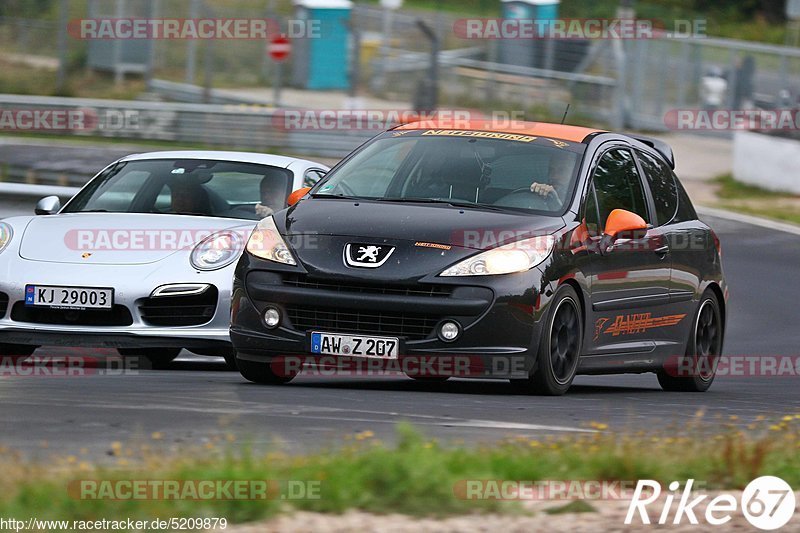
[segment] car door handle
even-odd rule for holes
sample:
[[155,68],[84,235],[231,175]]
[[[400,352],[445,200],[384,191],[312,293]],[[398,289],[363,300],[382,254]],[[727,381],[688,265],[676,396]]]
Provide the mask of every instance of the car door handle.
[[654,251],[655,254],[662,258],[666,256],[669,253],[670,249],[668,245],[663,245],[663,246],[656,248]]

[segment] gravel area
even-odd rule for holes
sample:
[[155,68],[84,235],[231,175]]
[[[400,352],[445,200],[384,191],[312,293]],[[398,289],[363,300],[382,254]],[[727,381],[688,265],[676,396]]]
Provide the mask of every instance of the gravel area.
[[[341,515],[334,515],[305,512],[288,513],[267,521],[230,527],[226,531],[230,533],[253,533],[270,532],[293,533],[310,532],[337,533],[379,530],[384,533],[417,532],[421,531],[435,533],[478,532],[528,533],[542,531],[568,531],[572,533],[585,533],[625,531],[650,531],[655,530],[677,532],[720,531],[759,531],[750,524],[739,510],[732,514],[732,519],[728,523],[718,526],[706,524],[704,517],[707,503],[720,492],[708,491],[709,497],[693,508],[700,524],[692,525],[684,515],[681,525],[643,525],[636,516],[632,525],[626,526],[624,522],[629,503],[628,499],[596,501],[589,502],[596,512],[549,514],[543,510],[562,507],[567,502],[526,502],[524,506],[531,514],[507,515],[468,515],[443,519],[415,518],[403,515],[378,515],[356,511],[349,511]],[[662,494],[659,501],[649,506],[651,521],[656,522],[663,507],[666,495]],[[800,532],[800,513],[796,512],[793,518],[779,532]],[[673,522],[680,495],[676,495],[667,522]],[[724,492],[741,501],[741,492]],[[795,494],[796,500],[800,502],[800,492]],[[692,499],[699,494],[693,492]]]

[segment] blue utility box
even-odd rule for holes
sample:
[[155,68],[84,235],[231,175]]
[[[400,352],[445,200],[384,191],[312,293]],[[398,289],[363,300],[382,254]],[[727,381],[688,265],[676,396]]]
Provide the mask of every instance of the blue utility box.
[[295,17],[306,22],[306,27],[318,27],[317,35],[310,35],[305,38],[293,39],[293,84],[299,88],[324,90],[341,90],[348,89],[350,85],[348,60],[350,45],[350,35],[349,24],[353,3],[349,0],[295,0]]
[[[501,62],[509,64],[531,67],[542,67],[545,61],[543,57],[546,49],[553,44],[545,40],[513,39],[501,40],[500,55]],[[503,0],[501,15],[503,19],[550,21],[558,19],[560,0]]]

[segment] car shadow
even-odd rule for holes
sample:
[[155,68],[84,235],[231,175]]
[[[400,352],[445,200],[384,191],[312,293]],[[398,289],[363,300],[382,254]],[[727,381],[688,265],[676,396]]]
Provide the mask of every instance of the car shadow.
[[[401,377],[364,380],[347,379],[335,380],[320,378],[304,378],[302,374],[292,382],[282,386],[289,387],[315,389],[381,391],[410,392],[431,392],[451,394],[462,394],[512,396],[530,396],[518,391],[505,380],[480,380],[452,379],[442,383],[427,383]],[[653,387],[574,384],[567,393],[568,396],[587,395],[657,393],[664,393],[655,382]],[[248,385],[260,386],[254,384],[244,383]]]

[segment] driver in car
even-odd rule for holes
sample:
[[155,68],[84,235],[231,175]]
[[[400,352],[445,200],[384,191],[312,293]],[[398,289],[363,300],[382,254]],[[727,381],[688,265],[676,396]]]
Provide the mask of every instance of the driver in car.
[[262,179],[260,186],[261,202],[255,205],[255,211],[258,217],[265,218],[284,208],[286,200],[286,181],[269,176]]
[[562,199],[566,197],[573,173],[575,156],[570,153],[569,152],[554,154],[549,160],[548,183],[543,183],[535,181],[531,184],[530,191],[554,202],[562,204]]

